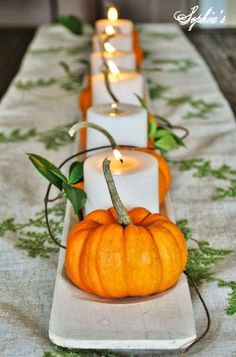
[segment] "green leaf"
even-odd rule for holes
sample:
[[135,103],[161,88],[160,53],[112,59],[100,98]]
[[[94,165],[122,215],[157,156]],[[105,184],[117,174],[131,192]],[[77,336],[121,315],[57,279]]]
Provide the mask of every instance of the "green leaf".
[[157,129],[157,125],[156,121],[152,120],[148,122],[148,135],[149,137],[153,137],[155,134]]
[[167,134],[154,142],[154,144],[156,147],[166,151],[170,151],[178,147],[178,145],[175,140],[172,134]]
[[77,188],[71,186],[66,183],[63,182],[63,188],[66,195],[67,199],[69,199],[74,209],[75,214],[78,214],[80,210],[84,207],[85,203],[86,203],[87,197],[86,193],[84,191]]
[[62,190],[62,186],[63,182],[67,182],[66,178],[60,170],[53,164],[46,159],[38,155],[34,154],[27,154],[30,160],[37,170],[50,182],[54,185],[60,190]]
[[72,15],[65,15],[59,17],[58,20],[59,23],[64,26],[73,33],[79,35],[81,35],[83,32],[83,21],[77,17]]
[[76,161],[72,163],[69,170],[69,184],[72,185],[82,181],[83,179],[83,162],[77,161]]
[[180,146],[184,146],[185,148],[185,145],[183,139],[179,138],[176,134],[172,133],[172,137],[173,136],[175,140],[179,147]]
[[161,138],[167,135],[174,135],[172,134],[168,131],[168,130],[160,128],[158,129],[157,129],[155,134],[155,138]]

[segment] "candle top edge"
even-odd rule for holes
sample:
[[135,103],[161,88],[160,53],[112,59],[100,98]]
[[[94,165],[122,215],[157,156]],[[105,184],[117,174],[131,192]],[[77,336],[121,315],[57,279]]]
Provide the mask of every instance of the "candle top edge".
[[[116,116],[124,116],[136,114],[143,112],[146,112],[146,109],[138,105],[123,103],[118,103],[117,106],[118,111]],[[104,116],[109,116],[109,114],[112,110],[111,105],[111,103],[106,103],[104,104],[99,104],[91,106],[88,110],[88,112],[93,113],[95,113]]]
[[[126,159],[127,161],[127,167],[124,163],[123,169],[122,166],[123,164],[119,163],[119,168],[115,167],[115,169],[111,163],[111,170],[113,175],[116,176],[124,175],[129,176],[137,174],[139,172],[152,170],[154,168],[158,169],[158,163],[156,159],[151,155],[145,152],[140,151],[136,150],[130,150],[118,149],[122,155],[125,164]],[[86,159],[84,163],[85,167],[90,167],[91,171],[102,172],[102,163],[105,158],[107,158],[113,162],[115,161],[117,163],[116,159],[114,158],[112,150],[107,150],[90,156]]]
[[[112,81],[117,82],[119,79],[119,83],[121,81],[129,80],[132,78],[143,77],[143,74],[136,71],[126,70],[122,70],[124,71],[120,71],[118,74],[110,73],[109,74],[111,83]],[[92,75],[92,81],[95,79],[100,79],[104,80],[104,74],[100,72]],[[117,77],[119,78],[116,78]]]
[[[132,38],[131,34],[123,33],[117,33],[119,32],[115,33],[111,39],[108,41],[111,42],[115,39],[120,38]],[[93,38],[95,38],[99,37],[103,39],[107,37],[107,35],[103,33],[94,33]]]
[[[107,52],[104,53],[105,57],[107,56],[108,57],[112,57],[110,58],[117,56],[117,57],[120,56],[125,56],[129,55],[130,56],[134,56],[134,52],[131,51],[121,50],[118,49],[111,53]],[[102,51],[95,51],[97,52],[92,52],[90,56],[93,57],[102,57]]]
[[95,24],[96,26],[100,24],[105,23],[107,24],[108,23],[112,25],[112,23],[124,22],[128,23],[133,26],[133,21],[129,19],[125,18],[119,18],[115,20],[111,20],[107,18],[101,18],[95,21],[97,22]]

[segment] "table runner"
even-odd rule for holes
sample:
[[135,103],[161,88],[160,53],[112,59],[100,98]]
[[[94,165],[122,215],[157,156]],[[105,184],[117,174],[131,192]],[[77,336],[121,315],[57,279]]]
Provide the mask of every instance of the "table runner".
[[[70,352],[52,346],[48,338],[48,327],[57,262],[57,250],[50,241],[45,228],[42,201],[47,184],[33,168],[26,157],[25,152],[37,153],[58,164],[72,152],[73,145],[67,135],[68,127],[78,118],[77,95],[82,86],[83,78],[75,81],[58,63],[62,61],[67,63],[73,71],[82,68],[89,53],[89,33],[82,36],[75,36],[59,25],[45,25],[40,27],[24,58],[20,70],[0,104],[0,144],[1,170],[0,179],[1,195],[0,218],[1,252],[0,269],[1,281],[0,304],[0,355],[5,357],[16,356],[30,356],[59,357],[85,355],[81,352]],[[235,338],[236,334],[236,269],[235,264],[236,250],[234,220],[236,213],[236,164],[235,160],[236,144],[235,124],[232,112],[205,63],[177,26],[166,24],[138,26],[145,55],[143,70],[151,99],[148,104],[152,111],[166,117],[173,123],[186,126],[190,131],[185,148],[178,149],[169,156],[173,178],[171,194],[178,223],[184,232],[190,249],[188,269],[194,276],[209,307],[212,319],[212,327],[207,337],[188,354],[195,356],[236,356]],[[51,207],[51,224],[59,235],[63,224],[64,203],[58,203]],[[198,333],[203,330],[206,322],[204,313],[195,293],[191,291]],[[152,351],[148,356],[173,356],[179,353],[159,353]],[[93,351],[88,351],[86,356],[94,356]],[[138,357],[148,353],[137,352]]]

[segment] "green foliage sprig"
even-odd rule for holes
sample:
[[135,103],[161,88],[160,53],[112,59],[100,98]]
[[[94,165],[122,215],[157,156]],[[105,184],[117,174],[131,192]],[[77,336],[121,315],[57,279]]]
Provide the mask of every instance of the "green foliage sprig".
[[[22,223],[16,223],[15,218],[11,217],[6,219],[1,222],[0,227],[0,236],[4,236],[6,233],[11,232],[17,235],[17,242],[15,246],[18,249],[27,252],[28,256],[33,258],[37,257],[44,258],[49,258],[51,254],[58,252],[58,249],[53,242],[50,237],[47,229],[45,223],[45,211],[43,210],[36,213],[33,218],[29,218],[26,222]],[[63,219],[65,212],[65,205],[64,201],[55,204],[47,210],[50,217],[49,223],[52,228],[54,232],[58,237],[62,233],[63,225]]]
[[180,72],[186,72],[193,68],[197,66],[197,63],[191,59],[179,59],[159,58],[153,58],[151,57],[151,53],[146,52],[146,57],[150,57],[150,64],[146,66],[142,67],[142,71],[148,72],[157,71],[166,71],[171,73]]
[[74,140],[68,134],[69,128],[76,123],[72,122],[74,123],[70,123],[63,125],[57,126],[48,130],[44,131],[39,131],[35,128],[30,129],[24,132],[19,128],[13,129],[8,135],[0,132],[0,144],[12,143],[26,141],[32,138],[36,138],[40,142],[44,144],[46,149],[51,150],[58,150],[60,147],[72,142]]
[[[66,92],[72,94],[77,93],[81,90],[85,74],[87,73],[88,67],[87,65],[83,68],[73,71],[70,68],[68,64],[63,61],[60,61],[59,64],[64,71],[65,71],[65,75],[61,77],[57,78],[52,78],[45,80],[46,79],[29,80],[25,81],[19,80],[14,84],[16,88],[21,91],[31,91],[35,89],[46,88],[51,86],[56,85],[61,89]],[[50,99],[50,96],[45,98]],[[51,98],[55,100],[55,97]]]
[[168,86],[157,83],[153,83],[153,81],[149,79],[147,81],[149,88],[149,95],[152,100],[159,98],[162,98],[163,94],[167,91],[168,91],[170,87]]
[[50,78],[46,80],[41,78],[40,79],[34,80],[35,81],[31,80],[24,81],[24,82],[20,80],[15,83],[15,87],[19,90],[24,91],[33,89],[37,88],[41,88],[48,87],[53,85],[58,81],[54,78]]
[[177,97],[173,97],[165,96],[165,94],[170,88],[170,87],[163,85],[159,83],[153,82],[153,80],[149,78],[147,81],[149,89],[149,95],[152,100],[159,99],[164,101],[168,106],[172,107],[176,107],[181,105],[188,104],[195,110],[193,111],[189,109],[182,119],[208,119],[209,115],[213,113],[215,109],[221,107],[221,104],[213,102],[208,102],[203,99],[195,99],[188,95],[185,95]]
[[44,352],[42,357],[120,357],[124,354],[121,353],[113,352],[102,350],[71,350],[59,347],[55,347],[52,351],[46,351]]
[[151,38],[163,40],[170,41],[177,39],[179,36],[179,34],[175,32],[161,32],[157,31],[153,32],[149,31],[145,31],[140,28],[139,31],[141,34],[147,36]]
[[204,177],[210,177],[227,182],[230,185],[226,188],[216,187],[216,192],[211,198],[214,200],[222,200],[226,198],[232,198],[236,197],[236,169],[231,168],[229,165],[222,165],[217,168],[213,168],[210,160],[206,160],[202,158],[193,158],[195,159],[177,161],[173,161],[174,164],[177,164],[180,171],[193,171],[193,177],[203,178]]
[[83,162],[76,161],[70,166],[68,179],[57,166],[50,162],[46,159],[38,155],[34,154],[27,154],[30,160],[34,166],[40,173],[43,176],[53,185],[61,191],[59,197],[65,196],[72,204],[75,214],[79,214],[80,210],[84,207],[87,197],[86,193],[82,190],[73,185],[80,182],[83,180]]
[[195,109],[195,111],[189,111],[182,117],[185,119],[193,119],[195,118],[206,119],[210,113],[212,113],[215,109],[220,107],[221,105],[217,103],[211,102],[206,102],[205,100],[201,99],[193,99],[192,97],[188,96],[179,96],[181,97],[171,98],[167,98],[167,105],[174,107],[177,106],[182,105],[187,103],[191,105],[191,107]]
[[35,128],[30,129],[28,130],[24,133],[22,133],[20,128],[16,128],[15,130],[14,128],[8,136],[3,133],[0,133],[0,144],[3,143],[8,143],[19,142],[28,140],[28,139],[36,136],[37,134],[37,132]]
[[33,48],[29,50],[29,52],[31,55],[38,56],[42,55],[53,54],[63,52],[70,56],[73,56],[81,54],[81,53],[90,52],[91,48],[91,43],[92,42],[88,41],[87,42],[81,45],[73,46],[63,46],[55,47],[37,48]]
[[232,289],[227,298],[228,305],[225,310],[228,315],[232,315],[236,313],[236,281],[226,281],[218,278],[213,270],[214,266],[215,266],[221,262],[229,255],[234,251],[226,249],[217,249],[210,246],[209,242],[205,241],[200,241],[193,238],[193,231],[189,228],[187,219],[182,219],[177,222],[177,224],[182,231],[186,239],[187,240],[191,240],[197,246],[194,248],[190,248],[188,254],[187,270],[195,280],[197,284],[201,284],[206,281],[209,282],[216,282],[219,287]]

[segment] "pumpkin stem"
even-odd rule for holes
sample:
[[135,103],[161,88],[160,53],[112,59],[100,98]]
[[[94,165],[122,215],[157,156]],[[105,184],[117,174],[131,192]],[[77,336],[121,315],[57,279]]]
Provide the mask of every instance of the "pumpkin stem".
[[111,161],[106,158],[105,158],[103,162],[103,170],[105,178],[108,188],[112,202],[113,206],[114,207],[118,217],[118,223],[125,227],[133,223],[127,211],[118,194],[110,168],[110,165]]
[[82,122],[77,124],[76,124],[71,127],[68,132],[71,137],[73,137],[76,132],[84,128],[91,128],[97,130],[107,137],[113,149],[114,149],[118,146],[117,145],[114,139],[107,130],[106,130],[102,127],[96,124],[88,122]]

